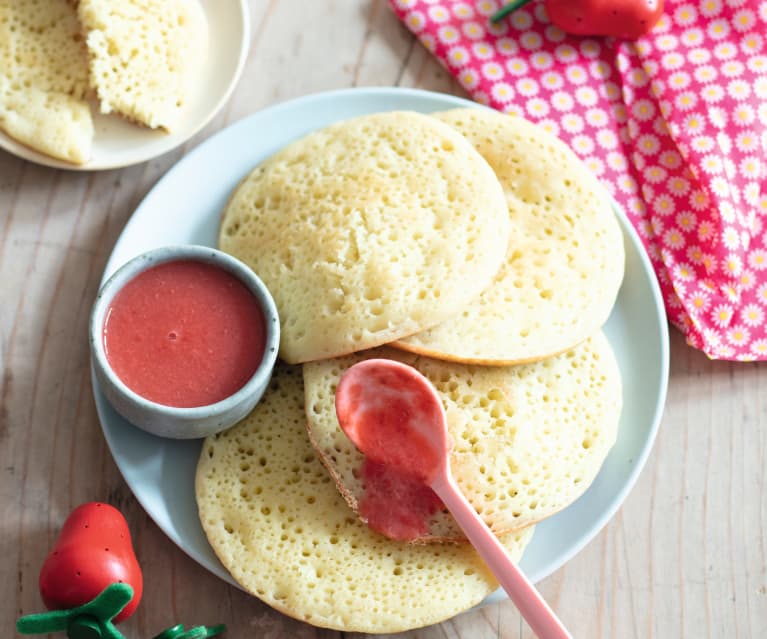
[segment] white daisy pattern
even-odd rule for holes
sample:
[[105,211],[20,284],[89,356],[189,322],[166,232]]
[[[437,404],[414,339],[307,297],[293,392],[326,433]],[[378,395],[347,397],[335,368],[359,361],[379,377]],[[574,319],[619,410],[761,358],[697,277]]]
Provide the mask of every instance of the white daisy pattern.
[[542,118],[548,115],[550,111],[550,108],[548,102],[540,98],[532,98],[526,102],[526,111],[530,119],[537,119]]
[[590,153],[592,153],[595,147],[594,143],[591,137],[587,135],[577,135],[572,138],[571,143],[574,150],[582,157],[588,157]]
[[471,48],[472,53],[477,59],[482,60],[488,60],[494,58],[494,50],[488,43],[484,42],[479,42],[473,44]]
[[728,304],[719,304],[712,310],[712,320],[715,325],[721,328],[724,328],[728,326],[733,316],[734,310],[732,306]]
[[663,241],[665,246],[672,249],[681,249],[685,244],[685,239],[682,233],[676,228],[674,227],[667,230],[663,235]]
[[505,82],[497,82],[492,86],[491,93],[492,98],[499,103],[505,104],[511,101],[515,97],[515,92],[512,86]]
[[534,53],[530,58],[530,62],[532,67],[537,70],[542,70],[549,69],[553,64],[553,58],[551,54],[546,51]]
[[756,296],[757,302],[763,306],[767,307],[767,282],[757,288]]
[[684,210],[677,215],[675,219],[677,226],[683,230],[688,232],[693,230],[697,225],[697,219],[696,215],[692,212],[688,210]]
[[503,111],[522,115],[566,142],[619,202],[638,231],[658,276],[670,320],[686,334],[688,342],[713,357],[741,360],[767,360],[767,224],[767,162],[763,158],[767,132],[767,0],[665,0],[664,15],[651,32],[632,43],[617,39],[573,37],[550,23],[541,1],[516,11],[498,24],[491,26],[488,17],[504,3],[499,0],[389,0],[392,7],[406,25],[446,67],[474,99]]
[[681,27],[686,27],[695,23],[698,16],[697,11],[694,5],[690,3],[685,3],[675,9],[674,14],[674,22]]
[[741,317],[744,324],[751,327],[757,327],[761,325],[764,320],[765,314],[763,308],[753,302],[744,306],[742,310]]
[[529,66],[526,60],[521,57],[516,56],[506,61],[505,66],[510,74],[516,76],[525,76],[528,74]]
[[731,60],[721,65],[721,71],[725,76],[730,78],[740,76],[743,72],[743,65],[740,61],[736,60]]
[[749,254],[748,261],[749,265],[756,271],[762,271],[767,269],[767,250],[762,249],[758,249],[753,251]]
[[596,105],[598,101],[598,96],[596,92],[593,88],[586,86],[582,86],[575,91],[576,100],[581,106],[590,107]]
[[709,309],[711,297],[706,291],[695,290],[690,297],[690,307],[691,315],[698,317]]
[[524,78],[517,81],[515,86],[520,95],[527,97],[531,97],[537,95],[539,92],[539,88],[538,84],[534,79],[530,78]]
[[585,116],[586,121],[592,126],[597,128],[604,127],[608,122],[608,117],[606,112],[600,108],[591,108],[586,111]]
[[674,213],[676,209],[674,199],[666,193],[659,195],[654,199],[653,206],[655,211],[661,216],[666,217]]
[[730,328],[727,332],[727,338],[730,343],[735,346],[741,347],[750,341],[751,332],[745,325],[737,325]]
[[481,66],[481,72],[484,77],[489,80],[498,80],[502,79],[504,74],[503,68],[499,63],[492,61],[494,62],[487,62]]
[[541,77],[541,84],[549,90],[551,91],[555,91],[559,89],[564,85],[564,81],[562,75],[553,71],[548,73],[544,73]]
[[567,112],[571,111],[574,105],[574,101],[570,94],[564,91],[558,91],[551,95],[550,99],[553,106],[557,111]]
[[690,265],[685,263],[679,263],[674,266],[673,270],[673,274],[676,279],[686,282],[690,282],[695,280],[695,272],[694,268]]
[[583,120],[577,113],[568,113],[561,118],[561,123],[563,130],[569,133],[580,133],[584,128]]
[[460,68],[466,65],[470,60],[470,55],[467,49],[461,46],[454,46],[447,53],[447,61],[450,66]]

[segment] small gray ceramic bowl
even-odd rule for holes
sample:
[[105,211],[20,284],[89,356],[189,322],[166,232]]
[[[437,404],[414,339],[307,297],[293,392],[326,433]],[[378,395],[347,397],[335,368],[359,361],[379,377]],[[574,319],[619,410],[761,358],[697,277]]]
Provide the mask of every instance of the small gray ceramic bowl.
[[[98,293],[90,318],[90,344],[93,366],[102,391],[116,411],[131,423],[152,434],[177,439],[201,438],[225,430],[247,415],[259,401],[269,382],[279,349],[280,325],[276,306],[268,289],[250,268],[232,256],[212,248],[193,245],[161,247],[140,255],[128,262],[112,275]],[[260,305],[265,321],[265,346],[263,358],[254,374],[238,392],[216,403],[200,407],[186,408],[171,407],[148,400],[131,390],[115,373],[109,365],[104,348],[103,331],[105,316],[115,295],[130,280],[151,267],[177,260],[192,260],[214,265],[234,275],[250,290]]]

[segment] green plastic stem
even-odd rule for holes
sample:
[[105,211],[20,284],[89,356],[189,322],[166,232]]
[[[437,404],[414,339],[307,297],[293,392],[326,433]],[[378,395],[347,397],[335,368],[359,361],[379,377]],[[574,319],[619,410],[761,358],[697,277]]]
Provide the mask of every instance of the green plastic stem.
[[67,629],[67,637],[70,639],[103,639],[102,635],[101,626],[97,619],[85,616],[81,616],[72,620]]
[[207,639],[223,632],[226,628],[225,624],[219,624],[215,626],[208,627],[204,626],[195,626],[185,630],[183,625],[179,624],[178,625],[168,628],[152,639]]
[[113,583],[105,588],[101,593],[92,600],[78,607],[66,610],[55,610],[28,615],[18,619],[16,624],[18,632],[24,634],[45,634],[58,631],[66,631],[70,639],[124,639],[123,635],[113,626],[112,620],[129,603],[133,596],[133,589],[126,583]]
[[181,623],[171,627],[164,630],[152,639],[177,639],[184,631],[184,627]]
[[530,0],[513,0],[493,14],[490,19],[492,23],[496,23],[504,18],[511,13],[522,7],[532,1]]

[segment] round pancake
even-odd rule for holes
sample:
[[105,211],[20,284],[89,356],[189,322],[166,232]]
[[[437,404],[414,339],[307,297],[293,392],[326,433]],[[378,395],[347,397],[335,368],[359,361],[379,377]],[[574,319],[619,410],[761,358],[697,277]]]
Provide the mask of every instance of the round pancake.
[[364,116],[337,123],[296,141],[257,167],[239,186],[223,214],[218,246],[248,264],[263,280],[275,298],[282,323],[281,357],[290,364],[337,356],[387,343],[437,324],[460,311],[489,284],[502,263],[508,242],[509,218],[501,186],[485,160],[455,129],[431,117],[409,112],[390,112]]
[[[504,367],[473,366],[427,358],[385,347],[332,360],[304,364],[304,376],[309,437],[351,508],[357,513],[365,488],[359,472],[364,458],[339,427],[334,406],[335,391],[342,372],[360,360],[375,357],[394,359],[415,367],[431,381],[443,401],[453,446],[450,456],[451,470],[464,494],[496,535],[523,528],[562,510],[584,492],[593,481],[615,441],[622,404],[620,372],[607,339],[600,333],[560,356],[529,364]],[[462,539],[463,535],[450,514],[441,511],[429,521],[429,530],[418,540],[426,542]]]
[[[228,431],[205,440],[197,468],[196,491],[201,523],[215,552],[235,579],[248,591],[281,612],[314,625],[350,632],[392,633],[437,623],[478,603],[496,588],[496,582],[469,544],[415,545],[390,541],[362,524],[341,498],[309,442],[305,427],[301,369],[278,365],[269,388],[250,416]],[[516,560],[533,533],[531,529],[503,537],[502,542]]]
[[562,141],[524,119],[487,110],[471,108],[442,112],[434,116],[458,130],[472,143],[494,170],[505,192],[511,226],[510,239],[504,265],[481,296],[454,317],[430,329],[396,342],[399,348],[437,358],[478,364],[501,365],[533,361],[567,350],[593,334],[607,320],[616,298],[624,273],[623,235],[604,189],[572,151]]

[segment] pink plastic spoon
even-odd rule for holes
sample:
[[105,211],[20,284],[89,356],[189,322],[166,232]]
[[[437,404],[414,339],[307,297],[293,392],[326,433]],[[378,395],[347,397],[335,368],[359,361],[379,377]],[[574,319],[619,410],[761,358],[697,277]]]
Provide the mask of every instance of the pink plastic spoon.
[[570,634],[536,589],[510,559],[506,550],[462,494],[450,472],[449,461],[450,442],[446,426],[446,418],[440,398],[428,380],[412,367],[395,361],[383,359],[369,359],[352,366],[342,376],[336,392],[335,405],[340,426],[357,448],[371,460],[416,477],[431,487],[444,503],[539,639],[573,639]]

